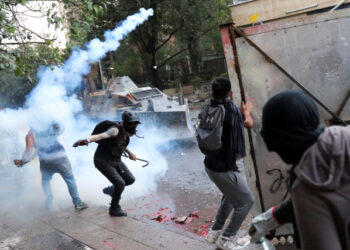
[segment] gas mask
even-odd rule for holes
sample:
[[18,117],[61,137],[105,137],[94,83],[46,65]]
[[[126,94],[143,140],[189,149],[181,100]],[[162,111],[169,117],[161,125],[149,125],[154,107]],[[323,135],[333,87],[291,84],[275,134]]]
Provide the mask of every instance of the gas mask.
[[131,136],[136,134],[137,130],[136,129],[138,125],[138,123],[123,123],[123,126],[125,129]]

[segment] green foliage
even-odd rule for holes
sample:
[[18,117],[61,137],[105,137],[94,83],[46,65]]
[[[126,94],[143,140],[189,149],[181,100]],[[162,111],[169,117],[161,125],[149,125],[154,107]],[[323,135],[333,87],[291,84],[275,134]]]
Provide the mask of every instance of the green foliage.
[[9,107],[15,107],[20,106],[24,103],[25,99],[25,95],[29,93],[30,91],[34,86],[34,85],[30,80],[23,77],[18,77],[14,76],[11,72],[2,71],[1,75],[0,76],[0,108]]
[[197,0],[141,0],[137,1],[121,0],[116,1],[108,0],[104,1],[90,0],[76,0],[75,2],[69,1],[65,6],[67,10],[67,19],[69,23],[70,48],[78,45],[82,45],[87,41],[96,37],[103,40],[104,31],[115,28],[117,24],[128,16],[138,11],[140,7],[153,8],[155,15],[129,35],[125,44],[117,51],[112,53],[112,57],[106,57],[104,64],[114,67],[113,75],[132,75],[140,72],[146,75],[143,77],[161,89],[161,82],[158,78],[158,72],[163,72],[162,75],[167,75],[165,68],[181,69],[181,74],[187,74],[184,68],[187,64],[191,66],[192,73],[196,73],[200,68],[200,60],[203,55],[222,53],[222,49],[219,24],[231,21],[229,8],[227,6],[230,0],[209,0],[205,1]]
[[21,20],[21,15],[29,11],[40,13],[44,18],[46,15],[49,25],[55,25],[56,29],[60,28],[64,20],[57,11],[56,3],[52,3],[51,7],[47,9],[41,2],[43,1],[30,1],[33,6],[30,5],[27,0],[12,0],[10,1],[0,1],[0,73],[6,72],[15,74],[17,76],[23,75],[24,76],[33,78],[38,67],[41,65],[57,64],[63,62],[62,52],[57,48],[53,46],[54,34],[50,36],[42,36],[31,30],[31,27],[26,27],[18,20]]
[[121,43],[121,44],[118,50],[113,55],[114,59],[112,67],[114,68],[113,75],[116,76],[122,76],[126,75],[132,78],[133,79],[138,79],[138,75],[141,75],[143,70],[142,65],[142,59],[139,53],[137,53],[137,50],[133,49],[133,47],[129,45],[128,38]]
[[203,79],[202,79],[198,76],[197,76],[191,80],[190,83],[191,84],[195,86],[199,86],[202,82],[203,84]]
[[224,73],[223,73],[219,76],[222,77],[227,77],[225,78],[229,77],[228,73],[226,72]]
[[179,89],[181,85],[181,82],[178,80],[172,80],[174,81],[170,81],[166,83],[166,87],[170,88],[174,88]]
[[55,34],[48,36],[42,36],[31,30],[31,27],[24,27],[20,20],[22,14],[31,11],[38,13],[42,16],[47,18],[49,25],[53,25],[56,29],[61,28],[65,19],[58,14],[56,3],[52,3],[49,8],[44,7],[41,1],[35,1],[17,0],[0,1],[0,89],[1,101],[7,100],[2,105],[12,105],[23,103],[25,95],[35,86],[36,82],[35,75],[39,66],[44,65],[44,66],[61,64],[64,60],[64,56],[62,51],[53,45]]

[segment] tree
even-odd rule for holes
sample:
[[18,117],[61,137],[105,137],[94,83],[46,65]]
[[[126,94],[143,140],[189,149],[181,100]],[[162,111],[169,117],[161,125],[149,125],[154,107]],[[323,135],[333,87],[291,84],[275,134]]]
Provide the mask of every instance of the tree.
[[[28,76],[33,75],[40,64],[45,65],[52,64],[56,64],[62,61],[62,57],[58,49],[54,47],[52,42],[56,39],[55,35],[46,35],[46,36],[39,34],[28,27],[23,19],[28,12],[33,13],[37,13],[47,18],[49,25],[55,25],[57,29],[62,22],[63,18],[59,16],[57,3],[53,3],[49,6],[42,1],[14,0],[2,0],[0,4],[0,70],[4,70],[8,72],[13,72],[17,75],[24,75]],[[45,49],[45,54],[49,57],[43,57],[43,53],[37,53],[35,51],[41,49]]]
[[[112,52],[107,59],[104,60],[108,68],[116,68],[112,65],[119,65],[118,73],[122,73],[120,67],[125,68],[130,68],[122,66],[123,62],[130,61],[128,57],[135,58],[134,62],[141,60],[143,68],[146,73],[146,79],[159,89],[163,89],[163,81],[159,77],[159,72],[163,70],[164,66],[171,65],[177,57],[181,62],[189,56],[192,72],[196,73],[199,69],[199,63],[201,55],[210,51],[216,52],[222,50],[219,29],[219,25],[223,19],[228,21],[230,16],[226,0],[209,0],[205,1],[195,0],[139,0],[135,1],[121,0],[116,1],[108,0],[101,2],[102,1],[93,0],[89,10],[87,5],[83,5],[79,4],[80,11],[75,11],[70,15],[71,31],[73,26],[73,33],[78,34],[75,39],[71,36],[73,43],[84,37],[84,40],[89,40],[96,37],[103,39],[103,34],[105,30],[114,28],[117,23],[124,19],[129,15],[137,12],[140,7],[151,8],[154,10],[154,16],[150,18],[147,22],[140,26],[126,38],[122,52]],[[91,11],[98,13],[98,9],[102,10],[99,15],[95,15],[93,19],[90,18]],[[126,53],[125,46],[130,46],[127,50],[129,54]],[[118,59],[118,63],[114,62]]]
[[[154,15],[149,20],[149,21],[140,26],[132,33],[128,39],[129,46],[136,48],[142,59],[144,68],[147,73],[149,80],[157,87],[162,89],[162,85],[158,77],[158,65],[162,65],[158,57],[158,52],[169,42],[176,32],[180,31],[181,25],[181,21],[180,23],[172,17],[172,1],[168,0],[142,0],[134,1],[121,0],[117,1],[105,1],[101,4],[97,1],[93,1],[92,6],[96,6],[99,8],[103,9],[103,13],[92,21],[89,25],[91,31],[84,37],[88,40],[94,38],[94,37],[103,38],[103,32],[108,29],[113,29],[117,23],[124,19],[128,16],[138,11],[141,7],[154,9]],[[73,31],[76,33],[83,29],[83,26],[87,24],[83,22],[78,23],[76,20],[83,19],[89,11],[86,7],[79,15],[79,18],[73,18],[77,13],[75,12],[71,14],[69,19],[72,27],[75,27],[77,31]],[[111,66],[114,62],[110,62]]]
[[[177,8],[179,14],[183,20],[183,26],[181,30],[177,35],[177,42],[181,44],[188,49],[191,72],[195,74],[199,71],[199,59],[201,54],[205,53],[203,50],[204,46],[206,52],[222,50],[221,45],[221,39],[219,33],[219,25],[224,22],[228,22],[230,19],[229,10],[227,7],[227,2],[222,0],[209,0],[205,1],[197,0],[181,0]],[[209,36],[213,37],[212,41],[207,41],[211,44],[210,49],[206,43],[206,38]]]

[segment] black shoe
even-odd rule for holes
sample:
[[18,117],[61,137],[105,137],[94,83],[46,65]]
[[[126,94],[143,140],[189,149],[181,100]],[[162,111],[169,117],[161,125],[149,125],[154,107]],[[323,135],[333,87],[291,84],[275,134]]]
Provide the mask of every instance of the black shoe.
[[127,216],[127,214],[119,205],[113,208],[111,207],[109,208],[109,212],[110,216],[114,216],[118,217]]
[[82,210],[88,208],[87,204],[83,202],[81,202],[79,203],[74,205],[76,211],[77,210]]
[[111,186],[109,186],[103,189],[103,193],[107,195],[110,195],[112,198],[113,192],[114,194],[114,189],[115,189],[113,185]]

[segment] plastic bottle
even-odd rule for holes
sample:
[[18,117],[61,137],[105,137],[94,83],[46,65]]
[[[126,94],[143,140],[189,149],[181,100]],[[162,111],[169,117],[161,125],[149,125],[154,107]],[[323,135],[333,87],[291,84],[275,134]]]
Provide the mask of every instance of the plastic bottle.
[[263,237],[262,237],[259,242],[255,243],[248,243],[250,244],[243,249],[245,250],[275,250],[275,246],[268,240]]
[[256,244],[261,246],[260,249],[263,250],[275,250],[275,246],[273,245],[271,241],[268,240],[263,237],[262,237],[258,243]]

